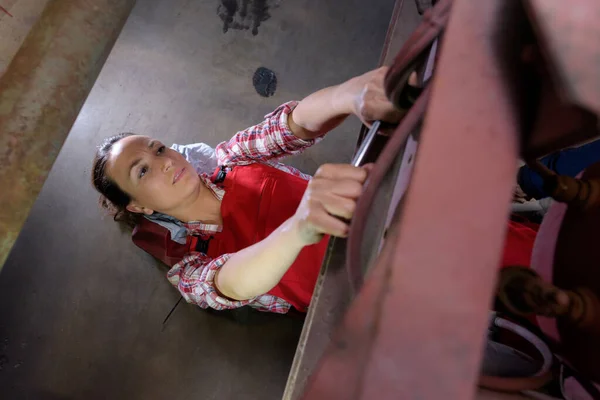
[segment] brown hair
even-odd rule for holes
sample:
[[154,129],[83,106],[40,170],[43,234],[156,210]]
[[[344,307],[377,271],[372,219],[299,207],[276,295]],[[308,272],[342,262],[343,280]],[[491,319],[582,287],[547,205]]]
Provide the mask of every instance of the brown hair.
[[106,172],[106,166],[110,152],[114,144],[126,137],[136,135],[132,133],[121,133],[105,139],[98,149],[94,158],[92,172],[92,183],[96,190],[101,194],[99,201],[101,207],[108,211],[113,217],[115,221],[121,222],[133,228],[139,222],[140,214],[130,212],[126,208],[132,199],[132,197],[120,188],[117,183],[110,179]]

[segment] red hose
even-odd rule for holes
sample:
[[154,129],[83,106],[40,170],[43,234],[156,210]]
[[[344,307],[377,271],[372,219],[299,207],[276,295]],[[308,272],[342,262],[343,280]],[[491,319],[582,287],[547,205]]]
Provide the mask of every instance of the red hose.
[[[357,292],[363,282],[363,272],[361,267],[362,253],[362,237],[375,194],[385,175],[393,163],[409,135],[423,119],[428,101],[430,91],[427,86],[405,116],[379,156],[365,186],[365,190],[358,201],[356,210],[350,226],[346,258],[346,266],[352,288]],[[410,74],[424,53],[444,29],[447,23],[452,2],[451,0],[441,0],[435,7],[426,13],[422,22],[413,33],[399,52],[385,79],[386,92],[389,99],[397,105]]]

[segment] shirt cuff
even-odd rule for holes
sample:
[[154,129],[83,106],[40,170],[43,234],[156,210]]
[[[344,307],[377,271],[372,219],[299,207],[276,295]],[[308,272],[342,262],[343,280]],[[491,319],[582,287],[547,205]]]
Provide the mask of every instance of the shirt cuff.
[[279,140],[281,146],[288,149],[292,153],[303,150],[321,141],[323,136],[312,139],[302,139],[294,135],[288,124],[288,118],[299,103],[299,101],[290,101],[281,105],[272,112],[264,116],[266,120],[276,119],[280,136]]
[[255,299],[241,300],[235,300],[229,299],[223,296],[217,291],[214,280],[218,271],[230,258],[232,254],[226,254],[218,257],[207,262],[205,254],[199,253],[192,253],[184,257],[182,261],[174,266],[169,272],[167,276],[172,285],[178,289],[185,300],[189,303],[195,304],[203,308],[212,308],[216,310],[234,309],[242,307],[251,303]]

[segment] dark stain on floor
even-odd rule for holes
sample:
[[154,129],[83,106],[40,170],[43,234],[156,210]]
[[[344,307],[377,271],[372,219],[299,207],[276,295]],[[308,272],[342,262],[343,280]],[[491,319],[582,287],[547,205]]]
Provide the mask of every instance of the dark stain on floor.
[[229,29],[246,30],[251,30],[253,35],[257,35],[259,26],[265,21],[270,18],[269,9],[277,6],[280,1],[272,0],[221,0],[217,10],[217,14],[223,22],[223,32],[226,33]]
[[255,72],[253,76],[253,85],[258,94],[263,97],[269,97],[275,94],[277,86],[277,79],[275,73],[271,70],[267,68],[263,67],[259,67]]

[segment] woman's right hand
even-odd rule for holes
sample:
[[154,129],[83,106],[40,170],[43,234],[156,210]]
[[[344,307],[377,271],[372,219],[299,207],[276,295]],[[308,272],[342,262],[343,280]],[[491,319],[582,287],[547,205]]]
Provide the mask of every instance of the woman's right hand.
[[370,166],[357,167],[347,164],[326,164],[320,167],[309,183],[299,206],[295,214],[292,218],[293,225],[303,244],[308,245],[319,242],[324,234],[338,237],[346,237],[349,229],[349,221],[352,217],[356,208],[356,203],[363,190],[363,185],[367,178]]
[[348,233],[348,220],[353,217],[357,200],[363,190],[363,186],[371,166],[369,165],[359,168],[346,164],[328,164],[322,166],[310,181],[295,214],[264,239],[231,255],[218,272],[215,278],[215,285],[221,294],[235,300],[247,300],[266,293],[278,284],[305,246],[319,242],[325,234],[344,238]]

